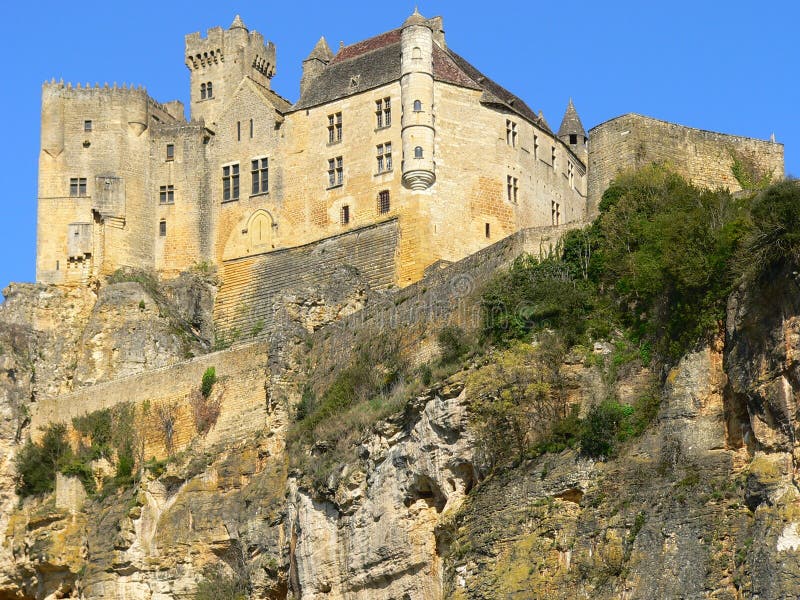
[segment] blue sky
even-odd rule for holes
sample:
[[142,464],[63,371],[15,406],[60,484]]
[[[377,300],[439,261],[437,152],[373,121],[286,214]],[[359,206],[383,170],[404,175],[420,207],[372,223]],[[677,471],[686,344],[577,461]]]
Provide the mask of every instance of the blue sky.
[[[618,2],[442,1],[419,1],[419,10],[426,16],[443,15],[448,45],[488,75],[524,99],[535,110],[542,110],[551,127],[556,129],[571,96],[587,129],[619,114],[635,112],[700,128],[766,139],[773,133],[785,145],[787,174],[800,175],[800,46],[797,39],[800,2],[789,0],[760,2],[695,0]],[[278,56],[274,90],[293,101],[297,99],[302,60],[322,34],[335,51],[342,40],[346,45],[399,26],[414,9],[414,1],[296,2],[255,1],[79,2],[7,2],[0,12],[6,25],[4,104],[4,144],[0,144],[4,174],[6,233],[0,237],[0,287],[11,281],[33,281],[35,274],[37,167],[39,148],[41,83],[53,77],[67,81],[143,84],[157,101],[180,99],[187,103],[189,74],[183,63],[183,35],[218,25],[227,27],[238,12],[250,29],[258,30],[277,45]]]

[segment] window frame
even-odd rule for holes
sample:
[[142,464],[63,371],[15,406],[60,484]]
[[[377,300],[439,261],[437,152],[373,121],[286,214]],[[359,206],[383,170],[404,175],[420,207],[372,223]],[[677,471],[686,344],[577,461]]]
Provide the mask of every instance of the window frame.
[[391,127],[391,97],[385,97],[375,101],[376,107],[375,113],[376,115],[376,129],[385,129]]
[[265,156],[251,157],[251,166],[250,170],[251,174],[251,196],[269,194],[269,157]]
[[91,133],[93,130],[93,121],[90,119],[85,119],[84,122],[84,127],[83,131],[86,133]]
[[88,197],[87,177],[71,177],[69,180],[69,197]]
[[171,143],[167,143],[169,144],[166,144],[165,159],[167,161],[173,161],[175,156],[175,145]]
[[331,189],[343,186],[343,156],[338,156],[333,158],[328,159],[328,182],[329,184],[327,189]]
[[378,175],[390,172],[393,170],[392,150],[392,141],[388,141],[376,146],[377,172]]
[[159,187],[159,205],[170,205],[174,204],[174,192],[175,192],[173,184],[167,184]]
[[159,237],[166,237],[167,233],[167,224],[166,219],[160,219],[159,224]]
[[378,192],[377,199],[377,211],[379,215],[390,213],[391,207],[390,190],[386,189]]
[[422,147],[417,145],[414,149],[414,159],[418,159],[419,160],[424,159],[424,151]]
[[350,205],[348,204],[344,204],[340,206],[340,225],[344,226],[350,224],[351,220]]
[[223,186],[222,203],[238,201],[240,197],[240,164],[238,161],[222,165],[223,175],[222,180]]
[[328,115],[328,143],[329,145],[341,143],[343,131],[343,124],[342,111],[338,111]]

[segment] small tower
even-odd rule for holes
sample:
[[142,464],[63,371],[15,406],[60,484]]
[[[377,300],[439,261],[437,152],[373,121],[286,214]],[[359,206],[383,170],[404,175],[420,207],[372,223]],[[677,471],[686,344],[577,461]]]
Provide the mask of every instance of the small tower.
[[568,145],[573,152],[585,165],[588,157],[588,151],[587,146],[588,138],[571,98],[570,99],[557,135],[564,143]]
[[238,14],[227,31],[218,26],[208,30],[205,39],[198,32],[185,36],[185,48],[186,64],[191,73],[191,116],[192,120],[203,119],[208,123],[213,123],[230,95],[234,92],[243,78],[248,77],[266,88],[270,88],[270,80],[275,73],[276,52],[274,44],[270,42],[265,43],[263,36],[257,32],[250,32]]
[[327,43],[324,37],[320,38],[309,55],[303,62],[303,70],[300,85],[300,95],[302,96],[310,83],[323,71],[333,57],[333,53]]
[[435,133],[434,124],[434,84],[432,59],[433,51],[433,32],[425,19],[416,9],[403,25],[401,35],[401,84],[403,171],[402,181],[406,187],[418,191],[430,188],[435,181],[434,142]]

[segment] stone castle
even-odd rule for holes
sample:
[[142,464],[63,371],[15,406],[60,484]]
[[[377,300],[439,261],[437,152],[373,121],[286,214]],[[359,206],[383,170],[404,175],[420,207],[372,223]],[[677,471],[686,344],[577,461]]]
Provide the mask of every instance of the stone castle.
[[739,188],[729,169],[734,151],[776,177],[783,177],[783,147],[779,144],[695,130],[629,114],[596,127],[588,136],[571,101],[557,133],[525,102],[490,79],[447,46],[441,17],[426,19],[416,11],[398,28],[332,52],[322,37],[304,62],[299,98],[294,104],[272,91],[270,82],[276,71],[276,48],[237,17],[226,31],[219,27],[185,37],[185,63],[191,73],[190,121],[180,101],[159,104],[140,88],[45,83],[43,90],[38,212],[37,281],[58,284],[85,283],[128,265],[171,276],[202,262],[218,267],[223,284],[217,317],[232,324],[231,310],[250,312],[250,323],[261,318],[242,299],[283,269],[289,279],[325,271],[342,262],[357,266],[375,287],[404,286],[420,279],[427,270],[457,261],[521,229],[580,222],[593,213],[602,192],[619,168],[652,160],[668,160],[695,182]]

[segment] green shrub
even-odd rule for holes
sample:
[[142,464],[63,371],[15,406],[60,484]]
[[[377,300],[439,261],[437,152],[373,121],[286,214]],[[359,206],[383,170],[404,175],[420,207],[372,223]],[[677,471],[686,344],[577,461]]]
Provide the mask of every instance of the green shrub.
[[66,438],[66,425],[62,423],[50,424],[44,429],[42,439],[38,444],[29,440],[15,456],[15,466],[18,477],[17,493],[22,496],[38,495],[50,492],[54,489],[56,474],[61,466],[70,460],[72,452]]
[[445,364],[454,363],[466,353],[468,349],[468,345],[466,341],[466,333],[461,327],[454,325],[447,325],[440,330],[437,336],[437,339],[441,354],[440,359],[440,363]]
[[222,568],[218,567],[217,568],[208,570],[204,573],[204,578],[198,585],[194,600],[246,600],[248,596],[249,587],[245,578],[237,572],[228,576]]
[[215,367],[212,366],[207,368],[203,374],[202,378],[201,387],[201,392],[203,397],[208,398],[210,395],[214,385],[217,381]]

